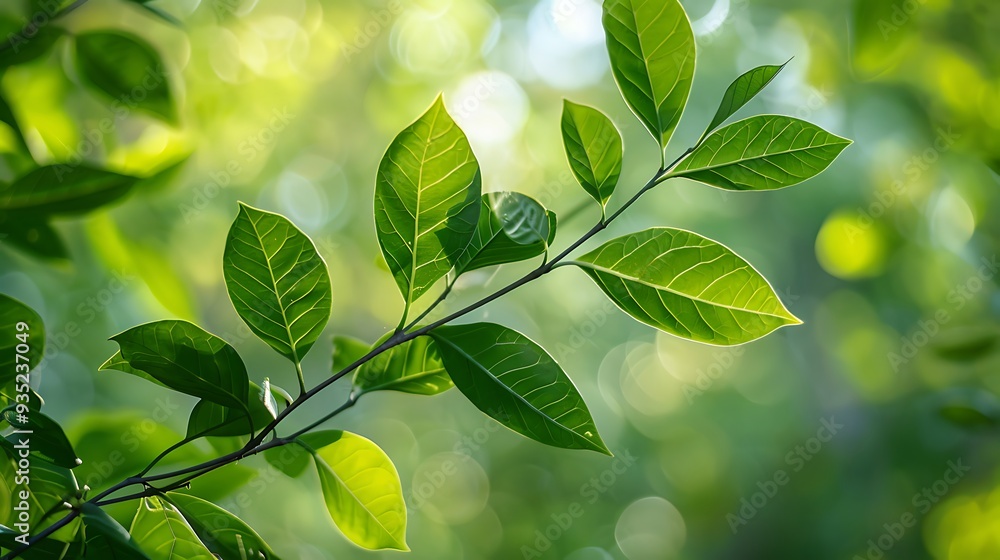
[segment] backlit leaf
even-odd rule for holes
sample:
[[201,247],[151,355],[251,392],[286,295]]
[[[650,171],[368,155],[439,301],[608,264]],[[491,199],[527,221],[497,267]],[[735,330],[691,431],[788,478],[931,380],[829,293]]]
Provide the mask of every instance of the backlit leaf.
[[679,121],[691,89],[695,64],[695,40],[688,17],[678,0],[605,0],[603,7],[603,22],[613,75],[627,104],[664,149]]
[[361,358],[370,351],[370,345],[359,339],[347,336],[335,335],[333,339],[332,373],[336,373],[342,370]]
[[852,141],[831,134],[812,124],[792,117],[763,115],[742,120],[722,128],[708,136],[703,143],[675,167],[668,177],[685,177],[727,190],[771,190],[795,185],[818,174],[827,168]]
[[[44,514],[55,508],[60,509],[62,504],[75,498],[79,492],[79,486],[72,471],[43,461],[32,461],[30,466],[28,506],[29,524],[34,534],[43,530],[59,520],[60,516],[54,515],[42,520]],[[0,448],[0,506],[4,506],[0,511],[0,525],[12,527],[19,522],[19,512],[13,509],[15,503],[14,498],[18,496],[19,492],[26,489],[24,484],[15,484],[19,479],[17,473],[18,467],[14,458],[6,448]],[[52,535],[52,539],[67,542],[75,540],[79,526],[79,520],[75,520],[68,525],[58,530]]]
[[279,560],[279,558],[252,528],[233,514],[209,502],[194,496],[171,492],[166,497],[183,515],[202,542],[208,549],[224,558],[255,560]]
[[379,165],[375,191],[375,218],[379,243],[383,254],[408,307],[451,269],[474,235],[480,211],[481,180],[479,166],[465,135],[446,111],[442,98],[438,97],[430,108],[415,122],[402,131],[391,143]]
[[604,207],[615,189],[622,169],[623,150],[621,135],[609,118],[596,109],[564,100],[561,125],[564,146],[571,170],[585,191]]
[[716,113],[706,130],[703,137],[720,125],[747,103],[769,84],[785,65],[766,65],[757,67],[739,76],[727,89]]
[[611,240],[573,263],[583,269],[620,308],[637,320],[683,338],[716,345],[734,345],[757,339],[783,326],[801,323],[784,306],[766,280],[748,263],[723,245],[690,232],[669,228],[652,228]]
[[[435,342],[429,337],[421,336],[394,347],[380,354],[359,368],[354,375],[354,385],[359,394],[379,390],[392,390],[415,394],[432,395],[440,393],[452,387],[452,383],[441,362]],[[374,345],[381,344],[382,339]]]
[[[49,538],[47,538],[35,544],[29,549],[18,557],[24,560],[75,560],[82,557],[84,543],[80,538],[68,543]],[[15,539],[21,536],[22,534],[0,524],[0,552],[17,550],[23,547],[23,544]]]
[[300,439],[316,452],[314,456],[322,487],[324,498],[331,517],[346,537],[359,546],[372,550],[383,549],[409,550],[405,541],[406,527],[406,507],[398,474],[390,459],[377,445],[363,437],[347,432],[327,431],[303,435]]
[[587,406],[571,380],[545,350],[523,335],[509,328],[489,323],[477,323],[464,325],[444,326],[432,330],[430,334],[438,344],[442,360],[454,383],[476,407],[502,424],[523,435],[552,446],[574,449],[588,449],[610,454],[598,433]]
[[329,320],[332,304],[332,289],[326,264],[309,238],[284,217],[241,204],[239,213],[230,230],[224,255],[224,276],[231,300],[239,315],[254,333],[278,352],[295,363],[300,362],[317,339]]
[[148,497],[141,500],[135,517],[129,531],[138,546],[153,560],[217,560],[200,540],[186,520],[174,506],[156,497]]

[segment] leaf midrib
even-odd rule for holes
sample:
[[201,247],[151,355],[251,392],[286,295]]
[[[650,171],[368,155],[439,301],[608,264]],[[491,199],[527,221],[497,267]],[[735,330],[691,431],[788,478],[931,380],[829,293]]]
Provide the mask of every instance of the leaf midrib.
[[589,268],[596,271],[608,274],[615,277],[648,287],[658,291],[665,291],[683,298],[713,306],[728,309],[732,311],[737,311],[776,318],[786,321],[794,321],[791,317],[737,307],[733,305],[729,305],[706,300],[700,297],[694,296],[663,286],[650,283],[650,282],[620,273],[608,268],[585,261],[574,261],[571,263],[584,268]]
[[471,363],[475,364],[480,370],[486,373],[487,377],[502,387],[505,391],[513,396],[545,419],[547,424],[553,424],[559,427],[563,431],[570,433],[575,439],[582,440],[586,444],[589,449],[598,450],[595,443],[564,425],[558,422],[550,416],[536,407],[531,403],[500,380],[474,358],[462,349],[450,341],[442,337],[434,337],[439,341],[447,344],[463,356]]
[[[261,236],[256,224],[250,215],[244,211],[253,229],[255,237],[258,241],[262,253],[267,264],[268,271],[272,282],[273,292],[279,308],[281,312],[283,325],[287,336],[294,363],[300,363],[300,359],[297,352],[296,343],[292,336],[290,325],[287,318],[286,309],[279,293],[271,259],[268,255]],[[275,255],[279,254],[280,249]]]
[[318,463],[327,470],[330,475],[349,495],[366,512],[394,543],[400,546],[405,546],[405,543],[401,543],[393,534],[378,518],[370,509],[354,492],[336,472],[324,458],[320,456],[318,450],[313,454]]
[[723,163],[693,168],[688,168],[682,169],[669,173],[666,177],[673,177],[682,176],[688,173],[707,171],[737,165],[744,162],[752,161],[782,155],[792,154],[831,146],[849,145],[850,141],[844,141],[840,142],[829,142],[822,144],[811,145],[806,147],[779,151],[751,157],[743,157]]

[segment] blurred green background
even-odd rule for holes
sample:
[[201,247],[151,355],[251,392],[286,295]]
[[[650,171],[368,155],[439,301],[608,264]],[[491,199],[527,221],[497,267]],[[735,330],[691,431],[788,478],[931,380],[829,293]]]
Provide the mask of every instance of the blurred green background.
[[[824,3],[801,0],[686,0],[699,48],[693,96],[667,156],[678,155],[699,136],[729,82],[748,68],[794,59],[742,115],[776,112],[810,120],[856,143],[821,177],[776,193],[728,193],[681,180],[660,187],[613,226],[605,238],[659,224],[691,229],[728,245],[760,269],[803,324],[735,349],[712,348],[659,334],[615,310],[584,275],[564,267],[470,316],[513,326],[547,347],[579,386],[615,458],[548,448],[497,427],[455,391],[431,398],[392,393],[368,395],[334,424],[375,440],[396,462],[408,500],[410,558],[627,560],[766,558],[922,558],[968,560],[1000,558],[1000,348],[996,281],[1000,199],[1000,5],[991,0],[874,0]],[[234,344],[251,368],[251,379],[295,388],[294,370],[247,331],[227,300],[221,266],[225,237],[240,201],[284,214],[314,238],[334,277],[334,319],[304,364],[312,385],[329,375],[332,334],[349,334],[373,341],[396,324],[403,304],[378,251],[371,212],[375,170],[389,141],[427,107],[439,91],[471,142],[483,169],[484,189],[524,191],[563,216],[555,249],[563,248],[600,218],[596,204],[565,220],[587,197],[568,171],[558,129],[562,97],[599,107],[613,117],[626,139],[625,172],[612,208],[645,182],[658,166],[655,144],[624,104],[610,74],[596,0],[494,1],[466,0],[159,0],[149,3],[184,22],[179,28],[119,0],[93,0],[55,24],[71,34],[109,28],[134,33],[152,44],[164,60],[179,113],[175,125],[135,112],[121,119],[80,80],[65,36],[43,57],[5,70],[0,83],[38,163],[83,160],[143,177],[187,159],[175,172],[143,184],[121,203],[81,218],[55,221],[72,259],[46,263],[6,245],[0,249],[0,290],[30,304],[46,319],[49,346],[39,385],[48,413],[64,424],[85,464],[76,471],[82,482],[99,489],[128,475],[182,435],[192,399],[98,366],[117,349],[107,337],[142,322],[173,317],[194,320]],[[201,480],[192,489],[243,517],[286,559],[403,557],[359,550],[340,536],[325,512],[316,479],[288,480],[257,457]],[[465,275],[447,304],[432,317],[481,297],[527,270],[523,263]],[[0,124],[0,180],[11,180],[26,164],[10,130]],[[299,425],[344,400],[345,384],[293,417]],[[19,27],[32,7],[5,0],[0,8],[5,33]],[[205,458],[216,451],[203,442],[173,456],[179,462]],[[127,525],[135,506],[112,510]],[[114,130],[95,134],[100,120],[110,117]]]

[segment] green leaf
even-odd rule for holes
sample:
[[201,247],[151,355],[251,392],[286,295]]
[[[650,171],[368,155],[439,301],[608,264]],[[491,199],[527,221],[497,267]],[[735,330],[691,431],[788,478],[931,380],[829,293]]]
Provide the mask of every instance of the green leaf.
[[621,135],[610,119],[596,109],[564,100],[561,124],[564,146],[571,170],[583,188],[604,208],[616,187],[622,169],[623,151]]
[[239,315],[254,333],[278,352],[294,363],[299,363],[315,342],[328,322],[332,306],[332,290],[326,264],[310,239],[283,216],[253,208],[241,203],[239,214],[229,232],[224,255],[224,275],[229,295]]
[[[13,381],[0,387],[0,409],[4,409],[15,404],[19,401],[28,406],[29,410],[36,411],[40,410],[45,401],[42,398],[35,390],[18,383]],[[19,393],[18,388],[28,389]]]
[[[24,560],[73,560],[83,557],[83,540],[75,540],[71,542],[64,542],[47,538],[35,544],[30,549],[18,556]],[[21,542],[14,540],[22,534],[0,524],[0,550],[16,551],[24,546]]]
[[475,234],[455,264],[456,275],[480,268],[530,259],[544,253],[555,232],[555,214],[548,212],[534,199],[516,192],[493,192],[482,195],[482,205]]
[[658,142],[662,151],[666,146],[681,117],[692,85],[695,63],[695,40],[688,17],[678,0],[664,0],[655,2],[643,0],[605,0],[603,7],[603,22],[613,75],[627,104]]
[[508,428],[544,444],[571,449],[588,449],[611,455],[598,433],[585,402],[568,376],[545,350],[523,335],[509,328],[489,323],[437,327],[430,334],[438,344],[442,360],[454,383],[476,407]]
[[267,449],[263,452],[266,461],[277,470],[292,478],[296,478],[302,475],[308,467],[310,463],[310,453],[302,445],[288,444],[278,447],[272,447]]
[[114,202],[129,193],[138,178],[81,165],[58,164],[38,168],[21,177],[8,187],[0,189],[0,215],[9,214],[15,218],[28,214],[34,217],[45,215],[72,215],[85,213]]
[[56,261],[69,259],[69,254],[63,241],[52,225],[47,222],[44,216],[32,215],[22,216],[10,213],[0,212],[0,244],[8,243],[33,256],[43,259]]
[[[30,484],[28,500],[28,513],[32,532],[36,534],[58,521],[61,516],[55,514],[43,520],[42,517],[51,510],[60,508],[62,504],[75,498],[79,492],[79,486],[71,470],[42,461],[31,461]],[[0,450],[0,524],[10,527],[19,522],[19,512],[14,510],[13,506],[20,502],[19,492],[26,489],[24,484],[16,484],[20,478],[17,474],[18,467],[14,458],[5,447]],[[68,525],[55,532],[51,538],[63,542],[71,542],[76,539],[80,522],[75,520]]]
[[801,323],[784,306],[769,284],[750,264],[721,244],[693,233],[671,228],[652,228],[614,239],[572,263],[583,269],[611,299],[615,304],[635,319],[668,333],[688,339],[715,345],[736,345],[759,338],[781,327]]
[[137,35],[119,32],[100,31],[83,33],[76,36],[75,49],[77,66],[82,78],[109,96],[122,108],[135,107],[160,117],[171,123],[177,123],[177,115],[165,67],[157,51]]
[[38,28],[31,37],[27,37],[22,31],[5,37],[11,44],[11,48],[3,52],[3,56],[0,56],[0,69],[31,62],[53,51],[53,46],[65,33],[51,22]]
[[13,133],[19,145],[26,153],[31,154],[25,141],[23,132],[8,102],[0,90],[0,121],[9,126]]
[[[436,345],[430,337],[421,336],[394,347],[380,354],[356,370],[353,383],[358,395],[377,390],[393,390],[408,393],[424,395],[434,395],[450,389],[453,385],[440,359]],[[390,332],[373,346],[378,346],[392,334]]]
[[[0,294],[0,333],[4,333],[0,338],[0,386],[5,386],[14,381],[17,374],[23,374],[35,368],[43,358],[46,336],[44,323],[38,313],[20,301],[4,294]],[[19,346],[27,351],[22,354],[17,351]]]
[[212,552],[218,554],[222,558],[272,560],[280,560],[277,556],[256,532],[250,526],[233,514],[209,502],[190,495],[171,492],[165,496],[182,514],[205,546]]
[[818,174],[827,168],[852,141],[828,133],[815,125],[792,117],[763,115],[742,120],[722,128],[708,136],[701,145],[675,167],[667,177],[685,177],[727,190],[771,190],[795,185]]
[[126,530],[112,518],[98,507],[90,503],[84,503],[81,508],[86,537],[84,560],[151,560],[149,556],[139,548],[136,542]]
[[727,89],[716,113],[711,122],[702,136],[703,138],[741,108],[766,87],[787,63],[780,65],[766,65],[757,67],[739,76]]
[[17,451],[16,447],[23,440],[29,440],[31,454],[60,467],[70,469],[77,467],[81,462],[60,425],[45,414],[37,411],[30,412],[23,416],[18,414],[12,406],[2,411],[3,419],[15,429],[29,431],[29,435],[15,432],[8,435],[2,440],[2,444],[14,455]]
[[192,528],[176,508],[156,497],[148,497],[141,500],[138,510],[129,531],[141,549],[147,553],[151,560],[217,560],[199,539]]
[[249,382],[245,365],[235,349],[222,339],[189,322],[177,320],[166,320],[137,326],[111,338],[119,344],[122,355],[133,369],[141,370],[172,389],[223,405],[239,408],[246,407],[249,391]]
[[338,335],[334,335],[333,340],[332,373],[336,373],[344,369],[367,354],[371,348],[368,344],[361,340],[353,337]]
[[347,538],[359,546],[372,550],[384,549],[409,550],[405,542],[406,524],[406,507],[398,474],[390,459],[377,445],[365,438],[352,433],[339,431],[326,431],[307,434],[299,439],[312,449],[326,504],[332,519]]
[[119,350],[98,368],[99,371],[109,370],[113,370],[127,373],[146,380],[166,388],[171,388],[147,373],[134,368],[126,361]]
[[375,192],[375,219],[380,247],[408,307],[450,270],[474,235],[480,211],[481,179],[479,166],[466,137],[447,112],[440,95],[428,110],[415,122],[400,133],[389,146],[379,166]]
[[183,23],[173,15],[156,6],[150,5],[154,0],[127,0],[136,5],[148,13],[166,22],[179,27],[183,27]]
[[250,382],[249,399],[245,406],[236,408],[222,405],[206,400],[201,400],[193,407],[188,423],[186,437],[192,439],[199,437],[226,437],[248,435],[270,423],[275,417],[260,398],[263,390],[254,383]]

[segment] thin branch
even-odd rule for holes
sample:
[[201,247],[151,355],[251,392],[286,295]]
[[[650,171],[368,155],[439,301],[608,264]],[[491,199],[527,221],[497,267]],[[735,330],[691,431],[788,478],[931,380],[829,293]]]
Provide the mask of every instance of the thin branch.
[[[224,466],[273,447],[279,447],[290,442],[293,438],[274,438],[266,443],[262,443],[287,416],[304,403],[335,382],[382,353],[482,307],[551,271],[572,252],[603,230],[647,192],[660,183],[677,164],[698,146],[694,146],[686,151],[669,165],[661,167],[647,183],[614,213],[600,221],[580,238],[551,260],[540,265],[520,278],[476,302],[418,329],[409,332],[398,329],[392,336],[360,358],[302,394],[284,409],[262,430],[241,449],[201,464],[171,472],[150,476],[134,476],[122,481],[88,501],[94,505],[101,506],[124,502],[161,493],[184,486],[194,479]],[[58,529],[67,524],[80,513],[75,510],[30,540],[28,545],[9,554],[0,560],[10,560],[18,556]],[[295,438],[353,405],[352,398],[332,413],[295,434]],[[114,493],[127,487],[141,484],[145,487],[144,491],[115,498],[108,498]],[[184,478],[161,488],[152,487],[149,483],[183,476]]]

